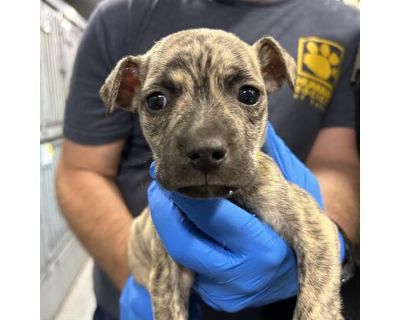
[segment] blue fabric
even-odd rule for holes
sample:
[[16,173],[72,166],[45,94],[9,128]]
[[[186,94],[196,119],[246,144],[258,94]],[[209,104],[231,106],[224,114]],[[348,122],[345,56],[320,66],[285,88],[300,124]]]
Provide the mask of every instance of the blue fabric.
[[[214,309],[233,312],[249,307],[259,307],[297,295],[298,289],[297,266],[294,252],[278,234],[254,215],[242,209],[226,199],[215,199],[195,200],[184,197],[177,193],[164,190],[154,179],[147,191],[152,219],[160,237],[168,252],[174,260],[195,272],[196,276],[193,288],[204,301]],[[266,142],[263,148],[278,164],[286,178],[309,192],[322,207],[323,203],[317,180],[313,175],[290,151],[276,134],[272,126],[268,125],[266,135]],[[121,320],[132,319],[148,320],[152,319],[150,298],[146,290],[129,278],[121,297]],[[197,319],[199,315],[197,307],[191,307],[190,319]],[[150,170],[151,176],[155,179],[155,164],[153,163]]]

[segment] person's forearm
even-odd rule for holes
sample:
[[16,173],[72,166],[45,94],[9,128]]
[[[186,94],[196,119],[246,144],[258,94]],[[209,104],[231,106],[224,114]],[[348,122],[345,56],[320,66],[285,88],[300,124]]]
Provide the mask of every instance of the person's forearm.
[[98,173],[85,170],[81,170],[69,169],[60,162],[57,173],[57,195],[59,203],[65,217],[73,231],[77,236],[84,246],[102,268],[111,278],[118,287],[122,289],[129,273],[128,264],[127,247],[130,227],[132,218],[116,186],[112,180],[103,176]]
[[354,253],[356,260],[359,261],[359,171],[359,164],[355,162],[347,163],[334,162],[330,163],[325,163],[312,162],[308,164],[310,168],[317,177],[320,184],[322,194],[324,200],[325,210],[328,216],[339,225],[353,245]]

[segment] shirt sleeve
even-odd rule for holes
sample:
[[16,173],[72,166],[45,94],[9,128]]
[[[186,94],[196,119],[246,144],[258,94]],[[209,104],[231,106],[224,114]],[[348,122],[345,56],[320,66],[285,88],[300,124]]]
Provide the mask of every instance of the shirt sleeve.
[[[124,45],[121,39],[123,34],[123,16],[113,20],[112,9],[105,8],[100,4],[92,15],[84,32],[75,60],[68,98],[66,104],[64,123],[64,137],[81,144],[94,145],[109,143],[128,136],[132,131],[132,114],[123,110],[117,110],[109,116],[106,115],[106,109],[99,95],[99,91],[106,78],[116,63],[122,56]],[[105,9],[112,12],[107,12],[107,19],[103,18]]]
[[335,90],[331,101],[322,119],[322,128],[335,127],[346,127],[355,128],[356,122],[355,116],[356,112],[355,107],[355,94],[354,89],[351,84],[352,73],[357,51],[357,47],[359,42],[359,35],[358,31],[349,32],[354,34],[350,37],[341,68],[341,74],[339,78],[339,81]]

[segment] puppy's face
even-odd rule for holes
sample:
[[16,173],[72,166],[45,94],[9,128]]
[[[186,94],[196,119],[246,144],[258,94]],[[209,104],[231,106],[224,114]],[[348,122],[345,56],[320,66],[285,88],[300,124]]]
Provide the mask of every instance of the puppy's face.
[[287,79],[293,87],[295,70],[295,62],[272,38],[262,38],[251,47],[232,34],[217,30],[201,29],[193,29],[174,34],[163,39],[144,55],[135,57],[129,56],[120,61],[107,79],[101,90],[101,95],[110,113],[116,105],[139,113],[143,133],[152,150],[157,166],[156,177],[166,189],[175,190],[191,197],[217,197],[226,196],[229,191],[244,187],[251,182],[256,171],[257,155],[263,142],[267,117],[267,95],[279,88]]

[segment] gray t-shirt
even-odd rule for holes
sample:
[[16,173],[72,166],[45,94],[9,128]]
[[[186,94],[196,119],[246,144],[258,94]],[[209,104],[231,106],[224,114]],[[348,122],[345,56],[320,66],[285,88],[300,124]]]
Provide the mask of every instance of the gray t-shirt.
[[[221,0],[113,0],[102,2],[92,14],[77,54],[65,116],[64,137],[81,144],[100,145],[126,137],[126,143],[122,156],[117,182],[126,203],[133,215],[138,215],[147,203],[148,170],[150,150],[142,135],[136,115],[119,110],[107,117],[98,93],[105,79],[120,58],[127,55],[142,54],[152,47],[155,41],[167,35],[183,29],[202,27],[221,29],[235,33],[243,40],[251,44],[264,35],[270,35],[276,38],[298,63],[298,77],[294,93],[287,86],[270,96],[270,119],[277,132],[300,159],[305,160],[320,129],[328,127],[354,127],[355,104],[350,82],[352,67],[359,39],[359,12],[333,0],[277,0],[263,3]],[[118,315],[118,292],[104,273],[96,266],[95,271],[95,292],[99,304],[114,315]],[[244,311],[235,317],[215,313],[204,306],[204,319],[266,319],[266,307]],[[285,319],[282,312],[279,319]]]

